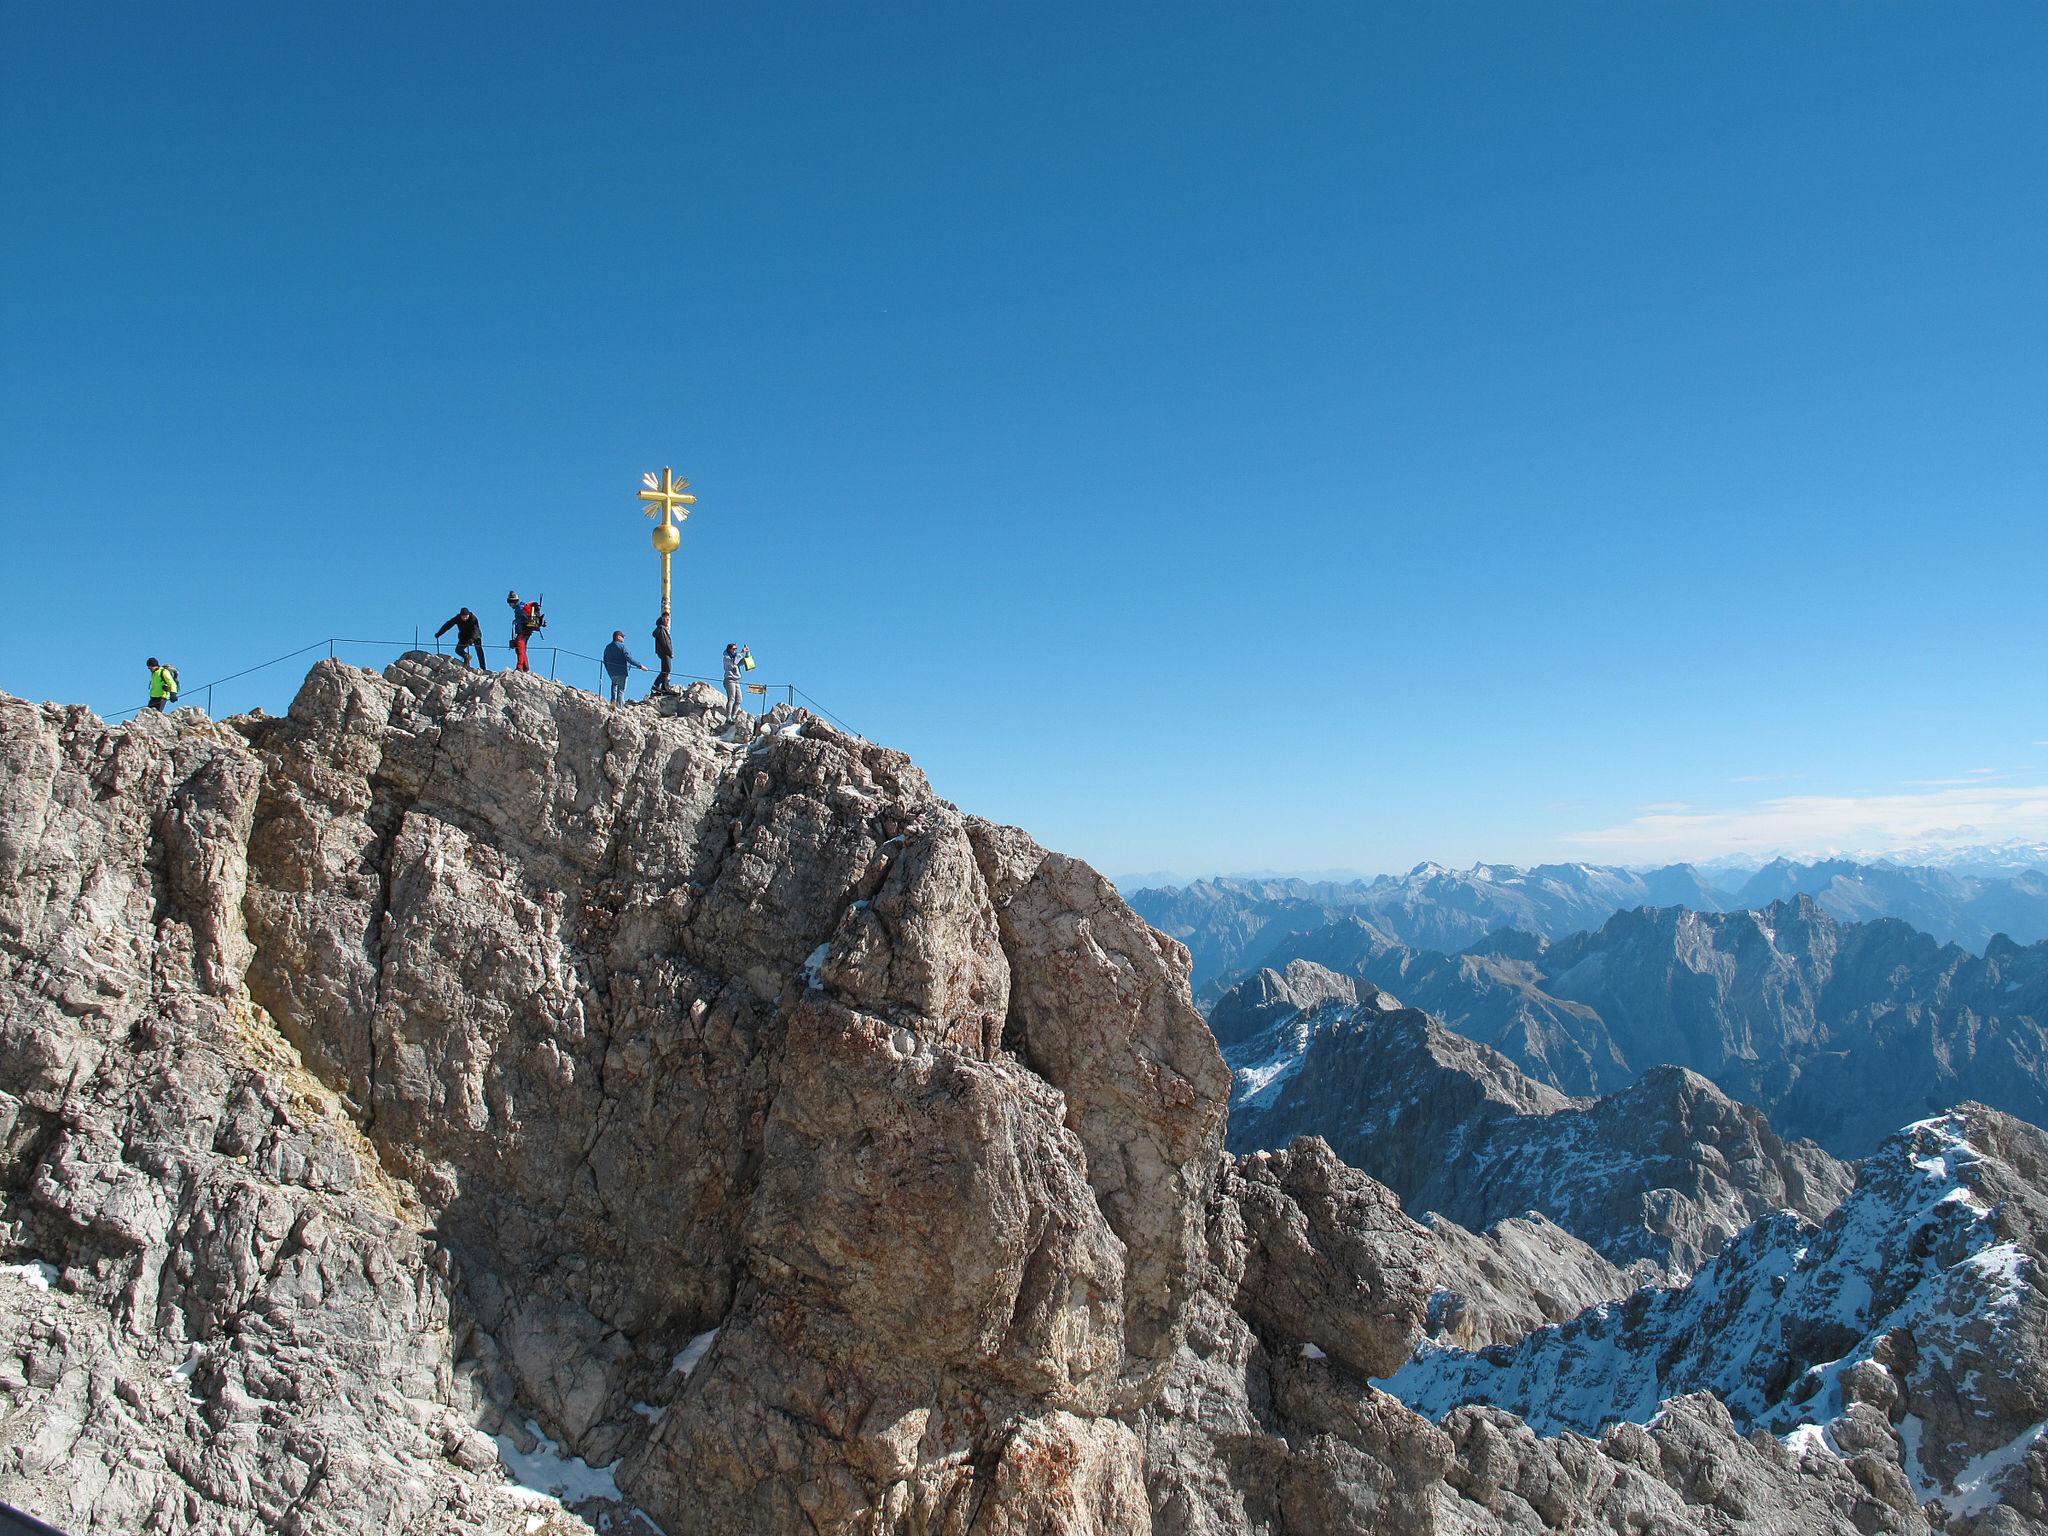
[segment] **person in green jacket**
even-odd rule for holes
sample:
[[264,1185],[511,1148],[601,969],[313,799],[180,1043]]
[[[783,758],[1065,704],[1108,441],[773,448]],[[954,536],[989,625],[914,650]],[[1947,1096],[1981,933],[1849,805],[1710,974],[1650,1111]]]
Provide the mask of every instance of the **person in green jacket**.
[[161,663],[156,657],[149,657],[146,664],[149,670],[149,708],[162,713],[177,700],[179,690],[178,674],[175,668]]

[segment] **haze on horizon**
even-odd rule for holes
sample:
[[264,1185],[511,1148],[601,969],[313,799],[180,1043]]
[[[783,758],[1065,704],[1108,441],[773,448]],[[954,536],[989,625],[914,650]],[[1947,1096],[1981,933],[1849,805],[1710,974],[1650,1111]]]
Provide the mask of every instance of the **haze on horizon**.
[[[1,49],[0,475],[12,614],[0,631],[0,689],[118,711],[139,704],[148,653],[202,682],[329,635],[404,638],[470,604],[500,642],[505,589],[546,593],[551,641],[593,655],[615,627],[645,656],[657,578],[634,494],[641,472],[672,463],[701,496],[677,563],[679,667],[703,673],[732,638],[869,736],[911,752],[945,796],[1109,869],[1404,869],[1421,860],[1632,863],[2048,839],[2040,576],[2048,550],[2048,215],[2038,77],[2048,12],[2022,3],[1845,10],[1758,2],[1679,10],[1605,3],[987,10],[616,7],[594,15],[453,3],[418,12],[242,3],[122,14],[17,6]],[[299,673],[286,667],[221,702],[282,708]]]

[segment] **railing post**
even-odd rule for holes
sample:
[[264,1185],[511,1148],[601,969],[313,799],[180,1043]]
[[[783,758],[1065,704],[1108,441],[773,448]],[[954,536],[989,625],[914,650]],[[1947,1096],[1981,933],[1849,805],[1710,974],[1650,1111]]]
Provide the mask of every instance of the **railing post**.
[[329,655],[331,660],[335,655],[335,638],[330,638],[328,642],[329,648]]
[[206,708],[210,718],[213,713],[213,688],[210,683],[206,689]]
[[786,685],[788,692],[788,702],[793,709],[794,701],[795,693],[794,684]]
[[559,647],[551,648],[551,654],[549,680],[555,680],[559,654]]

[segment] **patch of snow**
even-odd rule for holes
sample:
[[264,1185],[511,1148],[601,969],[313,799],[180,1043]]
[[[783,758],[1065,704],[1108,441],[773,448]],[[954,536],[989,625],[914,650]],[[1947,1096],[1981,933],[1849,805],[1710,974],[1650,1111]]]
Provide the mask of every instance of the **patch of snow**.
[[2007,1242],[1986,1248],[1968,1256],[1956,1267],[1969,1269],[1994,1292],[1997,1305],[2011,1305],[2026,1288],[2029,1261],[2018,1243]]
[[1903,1449],[1902,1468],[1911,1488],[1916,1502],[1924,1504],[1938,1496],[1942,1490],[1927,1478],[1922,1468],[1920,1453],[1925,1424],[1917,1415],[1907,1414],[1897,1426]]
[[720,1329],[714,1328],[692,1338],[674,1358],[672,1364],[672,1370],[688,1377],[710,1350],[718,1335]]
[[2001,1502],[2001,1495],[1994,1486],[2007,1471],[2021,1463],[2032,1446],[2048,1432],[2048,1420],[2031,1426],[2007,1444],[1976,1457],[1958,1471],[1953,1483],[1953,1499],[1943,1496],[1943,1504],[1953,1504],[1955,1513],[1967,1516],[1982,1514]]
[[819,945],[806,959],[803,968],[808,986],[815,989],[821,986],[821,969],[829,954],[830,946],[829,941]]
[[184,1363],[165,1374],[165,1381],[190,1381],[203,1357],[204,1352],[199,1346],[193,1345]]
[[540,1432],[537,1422],[528,1419],[526,1427],[537,1443],[534,1452],[522,1452],[509,1434],[496,1436],[501,1462],[515,1486],[514,1496],[528,1504],[557,1503],[566,1508],[593,1498],[624,1502],[615,1477],[617,1461],[604,1468],[593,1468],[580,1458],[564,1456],[559,1446]]
[[33,1260],[17,1265],[0,1267],[0,1274],[18,1279],[35,1289],[48,1292],[60,1277],[61,1271],[55,1266],[43,1260]]
[[1822,1456],[1837,1460],[1844,1459],[1824,1426],[1810,1423],[1801,1425],[1781,1437],[1783,1442],[1797,1457]]
[[1322,1360],[1327,1359],[1326,1352],[1313,1343],[1303,1343],[1301,1350],[1302,1358],[1310,1360]]
[[658,1407],[644,1402],[637,1402],[632,1405],[632,1411],[655,1425],[659,1425],[665,1418],[669,1408],[665,1406]]

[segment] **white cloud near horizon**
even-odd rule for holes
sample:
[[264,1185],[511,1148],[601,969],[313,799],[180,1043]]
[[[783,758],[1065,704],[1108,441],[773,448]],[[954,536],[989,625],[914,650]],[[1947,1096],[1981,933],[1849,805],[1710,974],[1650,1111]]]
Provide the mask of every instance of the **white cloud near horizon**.
[[1608,862],[1709,858],[1723,855],[1866,850],[1917,844],[1964,846],[2016,838],[2048,840],[2048,785],[2009,787],[1970,777],[1918,792],[1830,795],[1785,795],[1722,811],[1678,811],[1648,807],[1625,823],[1562,837],[1559,842],[1595,850]]

